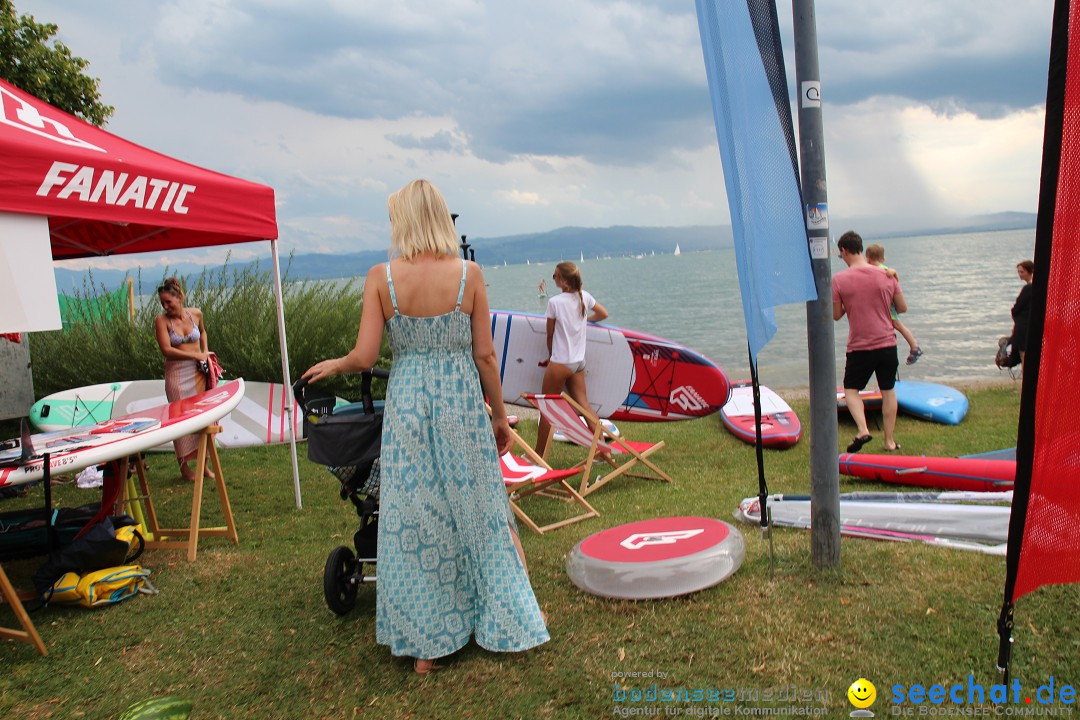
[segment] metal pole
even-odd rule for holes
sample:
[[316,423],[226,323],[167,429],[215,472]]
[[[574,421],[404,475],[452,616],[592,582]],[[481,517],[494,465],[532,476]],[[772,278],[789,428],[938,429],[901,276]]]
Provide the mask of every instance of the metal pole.
[[811,555],[816,567],[831,567],[840,565],[838,444],[834,336],[834,323],[832,315],[830,249],[821,98],[814,0],[792,0],[793,13],[802,193],[806,208],[807,229],[818,299],[807,303],[807,325],[810,385]]
[[286,415],[286,425],[289,438],[291,462],[296,509],[302,509],[302,502],[295,434],[292,430],[296,427],[295,414],[295,403],[293,395],[289,366],[289,357],[286,333],[279,257],[276,239],[271,239],[271,249],[276,309],[285,400],[283,409]]

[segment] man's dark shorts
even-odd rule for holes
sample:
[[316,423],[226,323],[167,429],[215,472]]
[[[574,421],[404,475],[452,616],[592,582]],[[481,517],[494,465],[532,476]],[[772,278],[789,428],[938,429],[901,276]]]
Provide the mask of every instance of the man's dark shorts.
[[843,385],[845,389],[863,390],[869,382],[871,376],[876,373],[879,390],[893,390],[899,363],[895,345],[883,348],[848,352],[846,356],[846,364]]

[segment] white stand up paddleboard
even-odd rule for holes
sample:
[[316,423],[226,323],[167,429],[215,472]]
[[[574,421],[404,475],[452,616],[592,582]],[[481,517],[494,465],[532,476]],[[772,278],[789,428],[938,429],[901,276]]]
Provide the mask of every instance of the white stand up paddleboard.
[[[32,406],[29,416],[33,425],[41,431],[64,430],[92,425],[149,408],[168,404],[163,380],[142,380],[101,384],[65,390],[45,397]],[[285,443],[289,442],[289,428],[284,407],[289,388],[277,383],[249,382],[243,397],[237,406],[221,420],[222,432],[216,436],[216,445],[226,448]],[[303,425],[299,417],[294,417],[291,424],[293,433],[298,440],[303,438]]]

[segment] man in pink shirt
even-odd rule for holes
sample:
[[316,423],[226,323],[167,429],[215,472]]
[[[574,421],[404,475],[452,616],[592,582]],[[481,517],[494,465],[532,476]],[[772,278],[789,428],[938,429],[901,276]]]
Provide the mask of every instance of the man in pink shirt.
[[863,253],[863,240],[856,232],[848,231],[841,236],[838,242],[839,255],[849,268],[836,274],[832,283],[833,314],[836,322],[847,314],[849,329],[843,387],[848,409],[857,426],[857,435],[847,448],[848,452],[857,452],[872,439],[867,426],[864,406],[859,392],[865,388],[871,376],[875,374],[882,399],[885,451],[890,452],[900,449],[893,436],[898,408],[894,387],[898,366],[895,331],[892,322],[890,309],[893,305],[898,313],[907,312],[907,305],[897,280],[868,263]]

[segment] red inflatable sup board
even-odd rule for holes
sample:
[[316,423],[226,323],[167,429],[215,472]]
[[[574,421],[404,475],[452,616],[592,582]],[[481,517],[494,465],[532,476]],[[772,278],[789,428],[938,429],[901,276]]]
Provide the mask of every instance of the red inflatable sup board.
[[1013,489],[1016,467],[1015,460],[1003,460],[974,457],[950,457],[887,455],[873,455],[858,453],[844,453],[839,456],[839,471],[842,475],[903,485],[954,490],[983,491],[1003,491]]
[[[717,412],[728,401],[730,388],[725,372],[711,360],[691,349],[665,339],[607,325],[589,324],[587,328],[585,372],[589,402],[599,417],[620,421],[668,421],[694,419]],[[546,317],[518,312],[491,311],[491,330],[498,361],[504,397],[509,402],[529,406],[520,396],[523,392],[540,392],[545,369],[538,364],[547,359]]]
[[[790,448],[800,440],[802,430],[800,421],[788,404],[778,395],[767,387],[759,386],[761,410],[761,430],[763,447],[778,449]],[[720,412],[723,424],[734,436],[752,445],[756,445],[756,428],[752,386],[750,379],[733,383],[731,396]]]
[[[865,390],[858,392],[864,403],[864,409],[869,410],[880,410],[882,406],[882,397],[879,390]],[[837,404],[838,410],[847,411],[847,403],[844,390],[843,388],[837,388]]]

